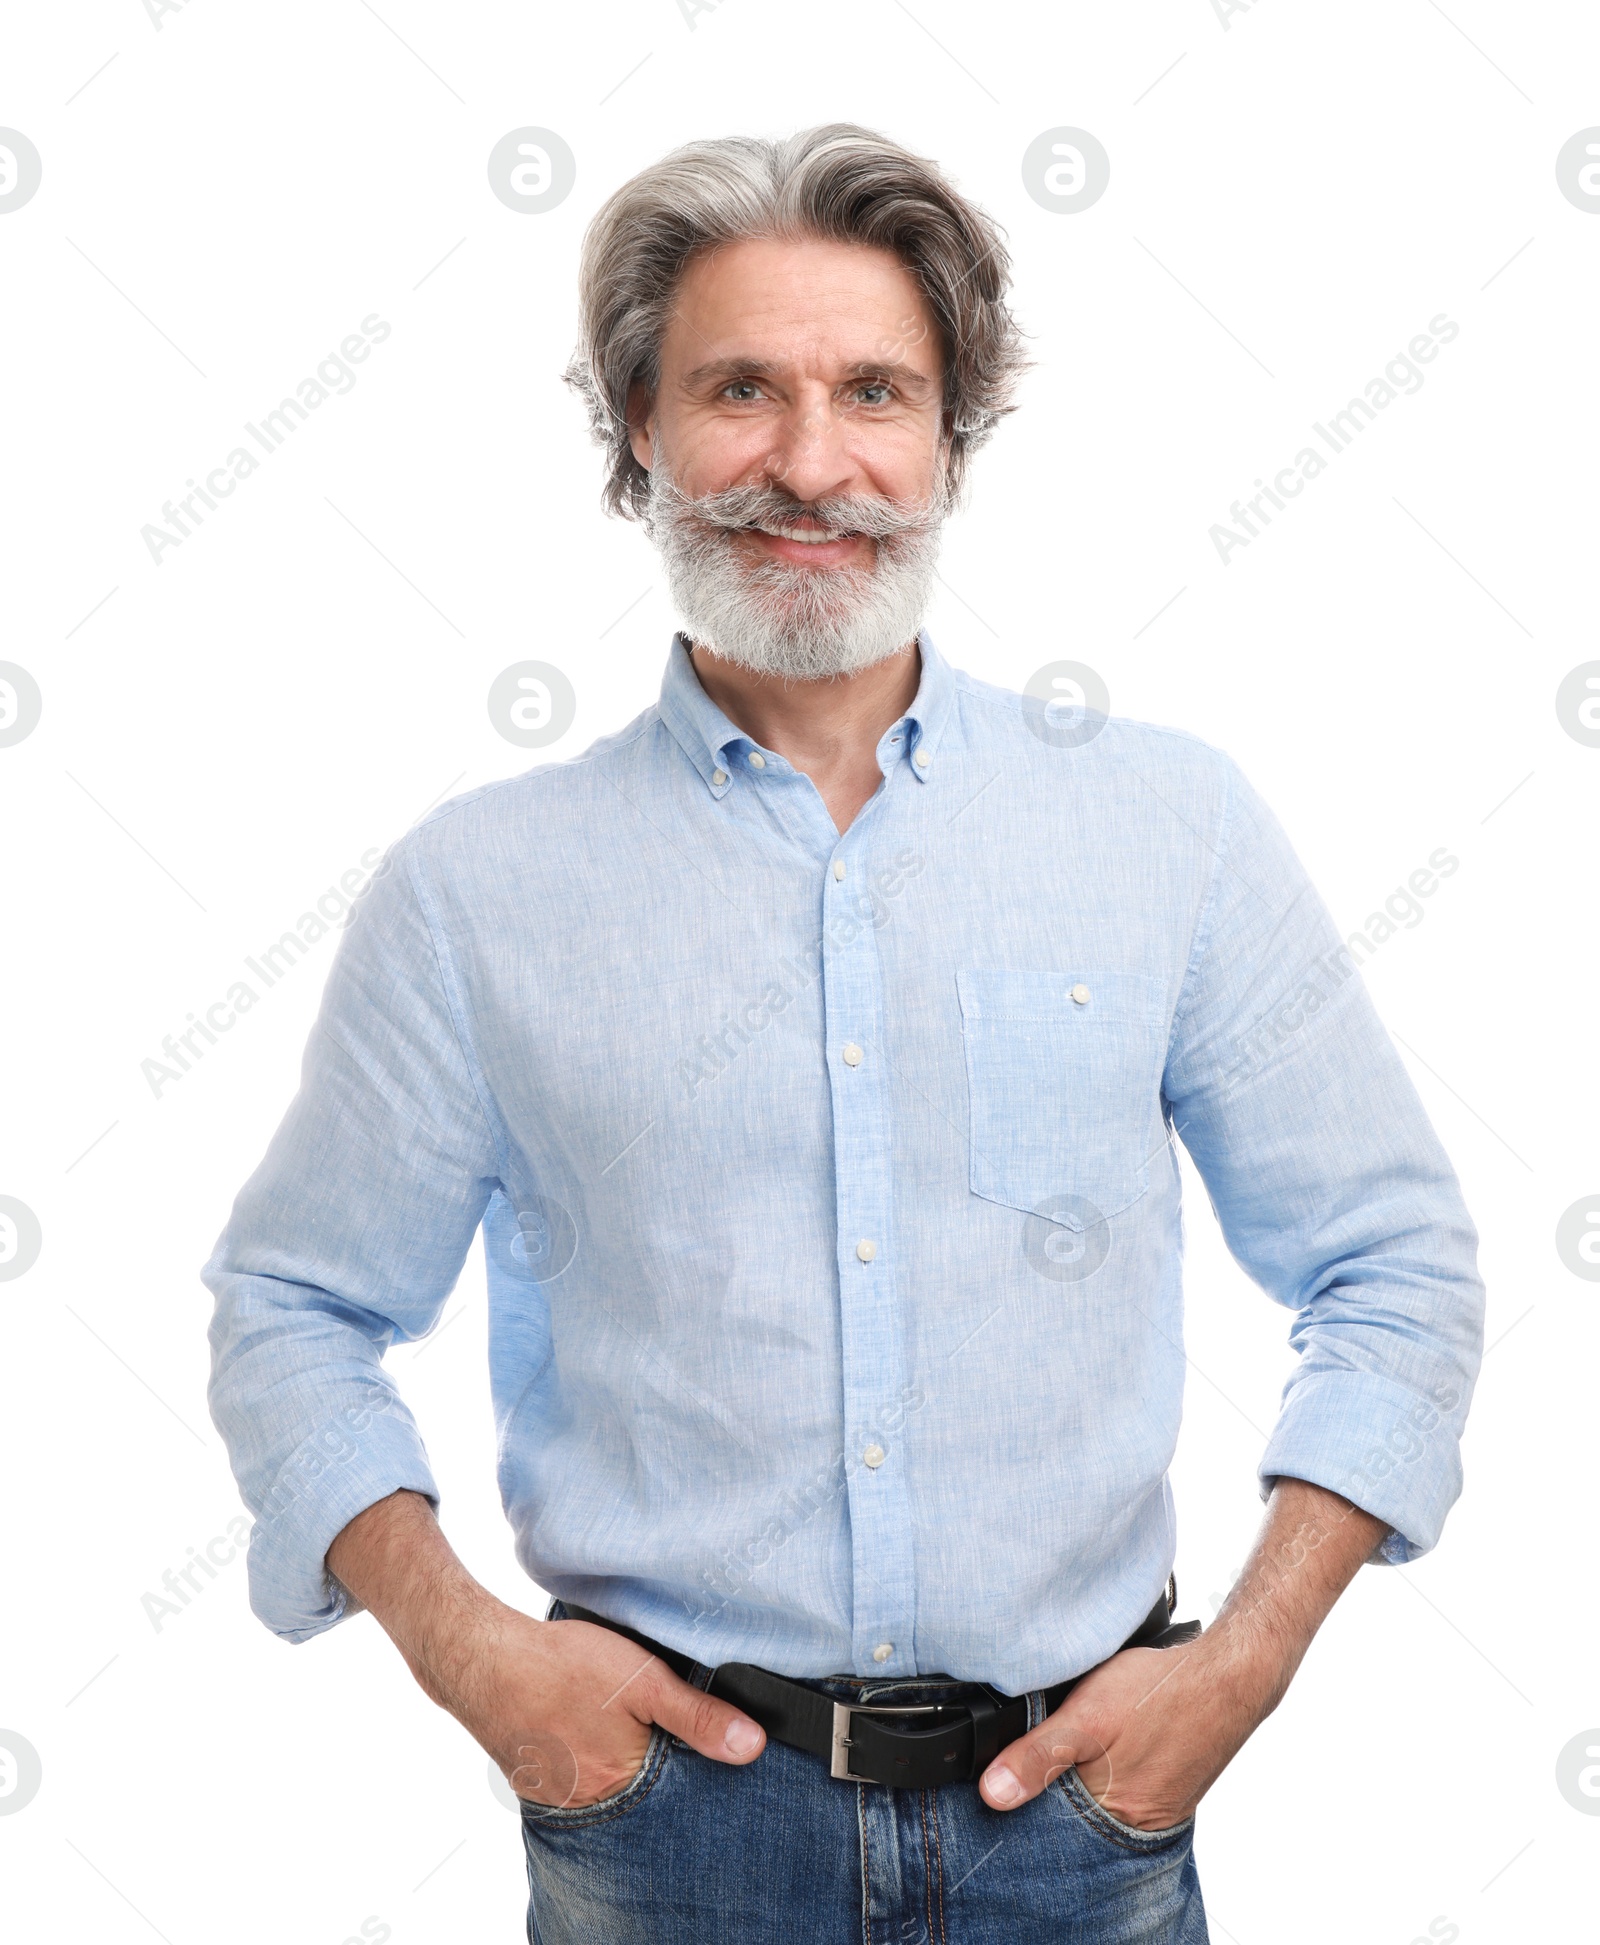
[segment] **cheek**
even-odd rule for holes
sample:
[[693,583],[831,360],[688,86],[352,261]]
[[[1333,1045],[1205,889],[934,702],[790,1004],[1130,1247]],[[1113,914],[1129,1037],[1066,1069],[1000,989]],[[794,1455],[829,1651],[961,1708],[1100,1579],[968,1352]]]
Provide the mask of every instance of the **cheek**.
[[680,489],[696,498],[741,483],[765,471],[774,447],[774,430],[771,425],[714,416],[690,414],[655,423],[657,462],[665,464]]
[[938,421],[919,418],[865,425],[853,429],[849,443],[852,456],[877,492],[900,501],[927,496],[937,476],[942,456]]

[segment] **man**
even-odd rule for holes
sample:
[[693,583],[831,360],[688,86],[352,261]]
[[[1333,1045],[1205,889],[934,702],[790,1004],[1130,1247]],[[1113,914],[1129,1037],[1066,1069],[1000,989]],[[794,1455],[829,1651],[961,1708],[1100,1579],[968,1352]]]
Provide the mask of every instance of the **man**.
[[[861,129],[834,126],[780,142],[703,142],[642,173],[601,209],[584,247],[578,383],[609,458],[609,504],[649,523],[681,618],[658,705],[584,754],[449,802],[396,845],[342,942],[296,1100],[206,1268],[215,1297],[213,1406],[251,1510],[254,1609],[293,1642],[370,1607],[424,1688],[494,1756],[522,1799],[533,1939],[567,1941],[1194,1942],[1207,1936],[1191,1848],[1195,1804],[1283,1692],[1320,1621],[1362,1561],[1406,1562],[1432,1546],[1460,1486],[1458,1442],[1482,1342],[1474,1235],[1448,1164],[1330,922],[1274,821],[1228,760],[1190,737],[1024,700],[951,670],[920,631],[940,528],[973,451],[1008,406],[1019,359],[999,233],[926,162]],[[1178,1137],[1192,1153],[1236,1257],[1293,1316],[1299,1363],[1260,1469],[1266,1519],[1242,1579],[1206,1632],[1172,1624],[1172,1459],[1182,1395]],[[522,1566],[558,1599],[540,1622],[489,1596],[443,1539],[424,1446],[380,1359],[433,1326],[483,1223],[500,1483]]]

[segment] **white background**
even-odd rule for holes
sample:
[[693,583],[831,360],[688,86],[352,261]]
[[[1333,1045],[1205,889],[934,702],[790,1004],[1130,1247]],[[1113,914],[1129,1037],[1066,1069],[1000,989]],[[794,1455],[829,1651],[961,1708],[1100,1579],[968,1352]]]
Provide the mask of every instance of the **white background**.
[[[9,950],[1,1187],[40,1216],[42,1256],[0,1291],[0,1416],[7,1446],[0,1725],[40,1751],[44,1786],[0,1831],[8,1938],[339,1945],[372,1918],[403,1945],[521,1939],[526,1894],[518,1832],[475,1744],[424,1699],[370,1617],[292,1651],[251,1618],[241,1558],[157,1629],[141,1602],[240,1511],[204,1402],[210,1300],[196,1272],[292,1092],[330,950],[327,941],[159,1100],[140,1067],[370,847],[386,845],[436,798],[583,748],[654,698],[673,620],[646,540],[598,513],[599,461],[559,373],[575,337],[574,259],[585,220],[621,179],[683,138],[860,119],[935,157],[1008,227],[1036,368],[950,532],[932,633],[955,663],[1013,687],[1061,656],[1099,669],[1120,712],[1188,728],[1228,749],[1273,803],[1344,928],[1354,929],[1441,844],[1462,863],[1365,972],[1455,1162],[1482,1233],[1491,1347],[1466,1441],[1467,1488],[1437,1553],[1407,1570],[1363,1570],[1289,1694],[1202,1806],[1197,1846],[1215,1939],[1241,1945],[1405,1945],[1445,1918],[1471,1943],[1590,1936],[1600,1827],[1556,1790],[1557,1752],[1600,1721],[1593,1475],[1598,1290],[1562,1266],[1554,1225],[1600,1182],[1594,1130],[1594,824],[1600,754],[1562,731],[1553,698],[1566,671],[1598,655],[1594,615],[1596,219],[1557,191],[1560,145],[1600,119],[1600,22],[1589,7],[1261,0],[1220,20],[1212,0],[1048,9],[871,0],[797,8],[728,0],[687,22],[679,0],[449,8],[416,0],[192,0],[153,23],[142,0],[13,9],[0,35],[0,119],[38,145],[43,186],[1,223],[7,658],[37,678],[43,721],[0,759]],[[1177,1466],[1182,1610],[1208,1618],[1258,1519],[1253,1472],[1287,1367],[1286,1319],[1230,1263],[1192,1178],[1188,1412]],[[435,1337],[391,1359],[438,1469],[447,1531],[473,1570],[504,1597],[543,1611],[513,1560],[492,1477],[482,1264],[476,1252]],[[393,335],[234,496],[155,566],[139,532],[373,311]],[[1259,539],[1221,563],[1207,532],[1441,312],[1460,336]],[[566,669],[579,698],[571,734],[534,759],[495,734],[484,705],[494,675],[530,655]],[[578,158],[574,193],[547,214],[513,213],[489,193],[489,149],[527,123],[559,130]],[[1112,157],[1109,192],[1080,214],[1041,209],[1019,174],[1027,143],[1063,123],[1094,131]]]

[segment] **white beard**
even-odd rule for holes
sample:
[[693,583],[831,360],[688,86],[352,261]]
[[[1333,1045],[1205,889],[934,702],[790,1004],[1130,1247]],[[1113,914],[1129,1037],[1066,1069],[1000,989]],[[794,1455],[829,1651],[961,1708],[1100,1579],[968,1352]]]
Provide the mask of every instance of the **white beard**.
[[[843,496],[805,505],[771,484],[736,487],[696,500],[680,492],[659,463],[652,477],[647,527],[662,554],[670,591],[691,641],[748,670],[791,680],[817,680],[857,673],[907,649],[916,640],[930,598],[946,502],[941,491],[924,507],[909,509],[887,499]],[[759,524],[781,528],[803,512],[838,533],[869,534],[876,542],[876,559],[871,567],[815,568],[777,558],[753,562],[741,556],[734,533]]]

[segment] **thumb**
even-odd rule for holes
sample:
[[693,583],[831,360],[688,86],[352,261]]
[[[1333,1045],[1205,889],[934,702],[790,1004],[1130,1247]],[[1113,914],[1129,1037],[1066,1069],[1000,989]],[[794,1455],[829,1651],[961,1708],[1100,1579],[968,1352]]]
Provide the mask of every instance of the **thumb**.
[[666,1668],[659,1667],[651,1699],[651,1711],[654,1721],[709,1759],[737,1765],[750,1762],[763,1751],[767,1737],[760,1726],[730,1704],[697,1689]]
[[1065,1707],[1026,1735],[1007,1746],[988,1767],[980,1780],[980,1792],[986,1803],[998,1810],[1012,1810],[1040,1795],[1049,1784],[1081,1760],[1086,1762],[1104,1753],[1100,1740],[1065,1718]]

